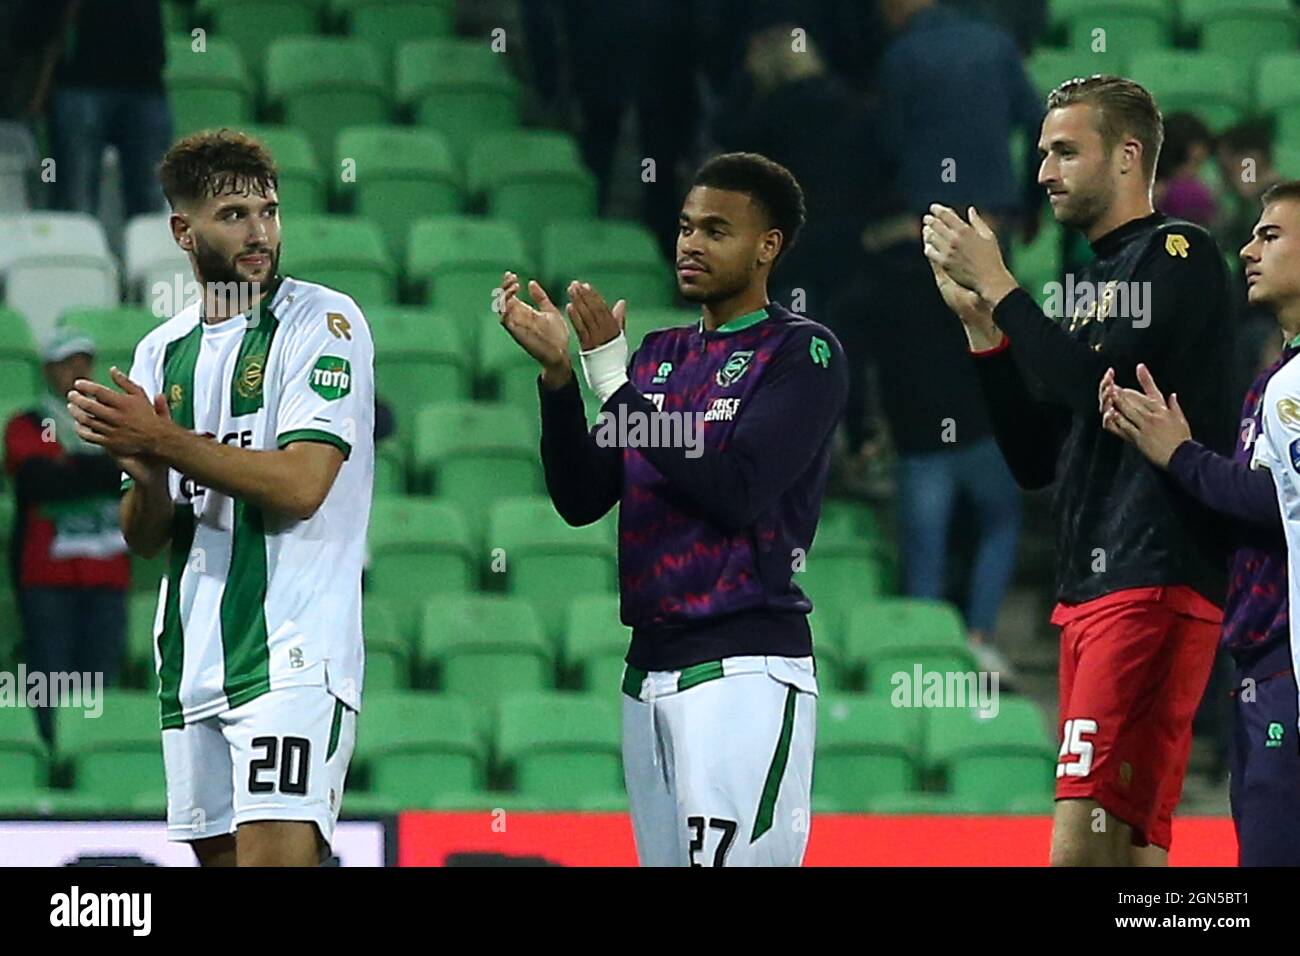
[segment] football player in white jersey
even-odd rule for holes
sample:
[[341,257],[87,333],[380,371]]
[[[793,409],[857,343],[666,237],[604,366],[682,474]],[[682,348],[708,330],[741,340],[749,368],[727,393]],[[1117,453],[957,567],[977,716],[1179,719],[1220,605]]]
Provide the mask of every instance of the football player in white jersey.
[[109,373],[121,392],[80,379],[68,399],[81,436],[112,453],[124,469],[120,522],[130,549],[146,558],[170,548],[154,625],[170,838],[190,842],[203,865],[313,865],[325,858],[335,825],[354,742],[362,681],[361,575],[373,479],[373,347],[367,323],[353,299],[328,287],[279,275],[280,225],[274,161],[263,145],[244,134],[225,130],[192,134],[173,145],[160,169],[174,240],[188,255],[205,295],[151,331],[138,345],[129,377],[116,367]]

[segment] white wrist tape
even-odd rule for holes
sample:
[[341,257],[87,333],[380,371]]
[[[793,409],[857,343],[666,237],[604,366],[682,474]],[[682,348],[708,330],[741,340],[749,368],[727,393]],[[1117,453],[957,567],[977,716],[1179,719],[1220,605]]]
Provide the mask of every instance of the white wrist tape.
[[590,389],[596,394],[602,406],[628,379],[626,368],[629,356],[626,336],[621,331],[618,337],[602,345],[590,350],[580,352],[580,359],[586,381]]

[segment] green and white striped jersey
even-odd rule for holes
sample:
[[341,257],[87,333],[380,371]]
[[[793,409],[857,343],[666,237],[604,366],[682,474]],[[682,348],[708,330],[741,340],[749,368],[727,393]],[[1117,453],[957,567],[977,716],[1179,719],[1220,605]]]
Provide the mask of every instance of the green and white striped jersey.
[[151,395],[165,394],[175,422],[223,442],[268,451],[299,441],[328,442],[347,456],[324,503],[310,519],[299,520],[202,487],[173,470],[168,474],[174,512],[169,564],[160,589],[154,629],[163,729],[214,716],[282,686],[324,685],[347,705],[359,710],[363,670],[361,579],[373,485],[374,355],[370,330],[352,298],[321,285],[287,278],[276,280],[258,308],[218,323],[204,324],[197,302],[149,333],[137,346],[130,377]]

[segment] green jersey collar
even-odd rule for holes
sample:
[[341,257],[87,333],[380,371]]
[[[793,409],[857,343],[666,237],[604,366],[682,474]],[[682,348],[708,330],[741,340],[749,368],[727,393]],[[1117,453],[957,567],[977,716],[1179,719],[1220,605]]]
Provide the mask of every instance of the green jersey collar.
[[[715,334],[730,334],[750,327],[768,318],[768,310],[766,306],[731,320],[711,332]],[[703,321],[701,317],[698,328],[700,332],[707,332],[703,325]]]

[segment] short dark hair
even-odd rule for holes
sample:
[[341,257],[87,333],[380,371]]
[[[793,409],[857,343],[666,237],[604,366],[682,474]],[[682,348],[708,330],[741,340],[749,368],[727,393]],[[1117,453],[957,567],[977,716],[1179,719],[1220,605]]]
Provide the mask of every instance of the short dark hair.
[[1157,179],[1165,179],[1176,169],[1186,163],[1191,156],[1193,148],[1198,144],[1204,145],[1210,151],[1214,144],[1213,134],[1202,120],[1194,114],[1187,112],[1174,112],[1164,118],[1165,139],[1162,147],[1157,165]]
[[1268,188],[1261,196],[1261,209],[1266,208],[1274,202],[1286,200],[1300,201],[1300,180],[1287,180],[1276,183]]
[[783,240],[777,259],[793,246],[806,218],[806,208],[802,189],[794,176],[786,167],[760,154],[744,152],[734,152],[715,156],[704,163],[695,174],[691,187],[707,187],[747,194],[766,214],[771,227],[781,232]]
[[1219,135],[1216,146],[1234,153],[1252,156],[1258,161],[1272,162],[1274,135],[1272,123],[1267,119],[1252,119],[1234,125]]
[[1095,107],[1099,115],[1099,128],[1105,148],[1112,150],[1127,135],[1135,137],[1143,146],[1143,169],[1149,183],[1153,178],[1164,137],[1163,122],[1159,108],[1149,91],[1136,82],[1119,76],[1100,74],[1072,79],[1061,84],[1050,93],[1047,100],[1048,111],[1084,102]]
[[277,187],[278,172],[273,158],[265,145],[247,134],[228,128],[193,133],[180,139],[168,150],[159,167],[159,175],[164,193],[173,210],[178,204],[220,194],[230,188],[250,188],[260,194]]

